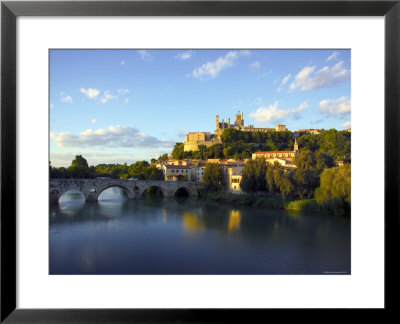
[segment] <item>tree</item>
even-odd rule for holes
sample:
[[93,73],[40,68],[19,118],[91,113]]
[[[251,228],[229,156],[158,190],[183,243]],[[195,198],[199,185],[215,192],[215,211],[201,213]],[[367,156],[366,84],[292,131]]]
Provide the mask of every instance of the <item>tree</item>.
[[335,166],[335,162],[332,156],[329,156],[331,155],[319,151],[319,152],[316,153],[316,168],[319,172],[320,173],[326,168],[330,168]]
[[232,143],[236,142],[240,139],[241,135],[241,131],[237,130],[233,128],[226,128],[228,129],[224,129],[221,134],[221,138],[223,143]]
[[154,165],[151,165],[147,167],[144,172],[144,179],[149,180],[164,180],[163,172]]
[[281,191],[283,203],[285,204],[286,198],[289,194],[291,194],[294,188],[294,186],[291,180],[291,173],[289,172],[284,172],[278,181],[278,186],[280,193]]
[[[215,144],[211,146],[207,149],[208,158],[221,158],[224,156],[223,151],[223,145],[221,144]],[[199,147],[200,149],[200,144]]]
[[351,164],[346,164],[342,166],[326,169],[322,172],[320,180],[320,186],[315,193],[315,197],[318,203],[325,204],[332,204],[339,208],[343,208],[345,212],[350,212],[351,192]]
[[317,162],[315,155],[312,151],[308,150],[301,150],[299,156],[295,157],[294,162],[298,168],[294,172],[293,177],[296,193],[302,198],[306,196],[310,199],[313,195],[315,190],[319,185],[319,172],[316,168]]
[[208,157],[207,146],[203,145],[198,145],[198,149],[199,153],[201,159],[206,160],[207,160]]
[[87,162],[85,158],[81,155],[76,155],[74,160],[71,162],[71,166],[69,167],[68,168],[68,172],[71,176],[73,178],[88,178],[89,176],[89,167]]
[[266,181],[268,188],[271,193],[274,193],[278,191],[277,184],[276,186],[274,172],[276,168],[280,167],[279,163],[275,161],[273,164],[269,164],[267,168],[266,177]]
[[160,155],[158,159],[158,161],[167,161],[169,158],[167,153]]
[[171,154],[174,159],[182,159],[184,156],[184,143],[178,142],[177,142],[174,147]]
[[266,175],[267,169],[266,162],[264,158],[261,159],[249,160],[245,165],[242,171],[242,179],[240,185],[243,190],[247,192],[255,192],[258,190],[266,190]]
[[207,163],[204,169],[204,173],[202,179],[202,183],[203,183],[210,189],[217,190],[222,188],[225,184],[225,179],[223,170],[222,166],[216,163]]
[[81,155],[76,155],[74,160],[71,162],[71,166],[75,167],[84,168],[88,168],[89,166],[86,159]]
[[144,161],[139,161],[134,163],[129,166],[128,171],[129,176],[135,178],[142,180],[146,179],[145,178],[145,176],[146,168],[150,167],[148,162],[143,160]]

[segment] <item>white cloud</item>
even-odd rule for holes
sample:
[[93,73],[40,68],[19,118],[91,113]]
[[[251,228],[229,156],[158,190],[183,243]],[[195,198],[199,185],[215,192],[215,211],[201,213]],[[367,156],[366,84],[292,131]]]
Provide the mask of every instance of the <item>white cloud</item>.
[[125,98],[124,100],[125,104],[129,103],[130,98],[129,100],[129,98]]
[[283,78],[280,85],[277,90],[279,92],[283,90],[283,88],[287,82],[288,82],[291,77],[291,74],[289,74]]
[[50,103],[50,109],[54,109],[54,104],[52,103]]
[[345,129],[350,128],[351,128],[351,121],[348,121],[344,123],[343,122],[342,127],[344,127]]
[[305,67],[295,76],[295,80],[290,86],[291,90],[299,89],[305,91],[303,90],[308,90],[319,89],[325,87],[333,86],[342,81],[350,79],[351,73],[343,67],[344,63],[345,62],[341,61],[340,62],[331,67],[326,66],[319,70],[314,73],[316,66],[309,66]]
[[290,115],[296,114],[308,107],[308,103],[306,102],[303,103],[296,108],[282,110],[284,109],[278,109],[278,103],[277,101],[274,103],[267,107],[261,107],[259,108],[255,111],[250,113],[250,117],[254,118],[256,121],[261,122],[269,122],[282,120],[282,119],[287,117]]
[[138,148],[161,147],[167,147],[172,148],[175,142],[171,141],[162,141],[153,136],[149,136],[141,132],[136,128],[128,126],[114,126],[112,125],[107,128],[94,130],[90,129],[84,131],[77,134],[73,134],[66,132],[50,132],[50,138],[53,139],[58,147],[93,147],[97,146],[106,147],[125,147]]
[[258,71],[261,67],[261,65],[259,61],[254,61],[256,62],[251,63],[249,66],[250,71],[254,72]]
[[182,53],[177,54],[175,57],[177,59],[186,60],[190,59],[192,55],[192,51],[190,50]]
[[328,61],[335,59],[339,56],[340,53],[337,51],[335,51],[325,60]]
[[320,111],[321,113],[332,116],[344,116],[351,113],[351,100],[345,96],[335,99],[325,99],[319,102]]
[[66,96],[62,96],[60,100],[61,102],[66,103],[73,103],[72,97],[69,95],[64,95]]
[[96,119],[95,118],[91,120],[92,124],[95,124],[96,123]]
[[137,52],[140,56],[141,59],[145,61],[150,61],[152,60],[152,56],[151,55],[148,51],[144,50],[138,50]]
[[79,90],[80,92],[85,94],[88,98],[92,99],[96,99],[100,92],[98,89],[94,88],[90,88],[86,89],[84,88],[80,88]]
[[130,90],[125,88],[119,88],[121,89],[117,89],[117,92],[121,94],[125,94],[130,92]]
[[109,101],[110,100],[118,100],[118,97],[117,96],[113,96],[108,89],[107,91],[105,91],[103,95],[100,99],[100,102],[103,104]]
[[210,78],[216,78],[219,73],[224,70],[233,66],[236,59],[240,56],[246,56],[250,55],[250,51],[246,50],[242,50],[240,51],[229,51],[225,56],[217,58],[217,60],[208,62],[197,68],[192,72],[192,76],[199,79]]
[[126,62],[123,60],[120,62],[121,66],[124,66]]

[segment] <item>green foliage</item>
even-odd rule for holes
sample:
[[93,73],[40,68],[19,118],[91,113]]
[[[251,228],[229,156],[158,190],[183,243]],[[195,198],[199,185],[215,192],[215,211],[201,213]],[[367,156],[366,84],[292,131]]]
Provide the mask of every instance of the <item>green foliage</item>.
[[307,210],[308,211],[320,211],[321,209],[316,200],[314,199],[303,199],[299,200],[296,200],[288,202],[285,207],[288,210],[303,211]]
[[293,180],[292,173],[285,170],[286,169],[277,162],[274,162],[274,164],[269,164],[266,175],[266,180],[269,190],[273,193],[277,192],[277,191],[281,192],[283,202],[285,201],[287,196],[291,194],[294,190],[294,185]]
[[88,164],[85,158],[82,157],[82,155],[77,155],[73,161],[71,162],[71,166],[67,168],[69,175],[73,178],[88,178],[93,176],[95,176],[90,174]]
[[224,144],[225,143],[232,143],[236,142],[241,139],[242,139],[242,132],[233,128],[227,128],[222,131],[221,138]]
[[334,129],[329,130],[325,131],[318,135],[312,134],[305,134],[300,136],[297,140],[300,148],[303,149],[307,149],[315,153],[319,152],[324,153],[330,155],[334,160],[343,159],[351,157],[351,133],[346,131],[338,131]]
[[167,161],[169,158],[167,153],[164,154],[159,156],[160,157],[156,160],[159,161]]
[[224,156],[223,149],[223,145],[221,144],[215,144],[211,146],[207,149],[207,157],[210,158],[223,158]]
[[151,165],[144,169],[144,179],[147,180],[164,180],[164,177],[162,172],[159,168],[158,170],[155,165]]
[[86,159],[80,155],[76,155],[74,160],[71,162],[71,166],[74,167],[83,168],[87,168],[89,167]]
[[174,159],[182,159],[184,154],[184,144],[180,142],[177,142],[174,147],[171,154]]
[[128,171],[130,177],[136,178],[140,180],[144,180],[145,179],[145,175],[146,169],[150,166],[148,162],[143,160],[144,161],[139,161],[134,163],[129,166]]
[[335,209],[343,209],[347,214],[350,210],[351,194],[351,167],[348,163],[343,166],[337,167],[324,170],[321,175],[321,181],[320,187],[316,190],[315,197],[318,203],[328,205],[334,206]]
[[209,189],[216,190],[220,189],[225,185],[225,181],[224,174],[222,166],[216,163],[207,163],[204,169],[204,173],[202,179],[202,183],[204,183]]
[[163,180],[164,178],[161,170],[157,169],[155,165],[151,165],[146,161],[139,161],[128,166],[127,163],[121,164],[100,164],[96,166],[87,166],[87,161],[81,156],[77,156],[72,162],[70,167],[66,169],[63,167],[59,168],[55,168],[50,165],[49,164],[50,178],[93,178],[97,176],[100,177],[109,177],[115,179],[125,179],[134,178],[146,180]]
[[250,193],[246,194],[234,194],[229,192],[219,191],[209,191],[199,191],[200,198],[208,201],[224,203],[231,205],[236,205],[253,206],[270,208],[283,209],[284,207],[280,198],[278,197],[260,197]]
[[261,159],[249,160],[245,165],[242,171],[242,179],[240,185],[242,189],[246,192],[255,192],[259,190],[266,190],[266,176],[267,168],[265,159]]
[[64,167],[57,168],[50,165],[49,176],[51,178],[70,178],[70,174],[69,174],[67,169]]
[[317,161],[315,155],[312,151],[308,150],[301,150],[299,156],[295,157],[294,162],[298,168],[294,172],[292,177],[294,184],[294,189],[298,195],[302,198],[306,197],[310,198],[314,195],[314,191],[319,185],[319,177],[320,171],[316,169]]

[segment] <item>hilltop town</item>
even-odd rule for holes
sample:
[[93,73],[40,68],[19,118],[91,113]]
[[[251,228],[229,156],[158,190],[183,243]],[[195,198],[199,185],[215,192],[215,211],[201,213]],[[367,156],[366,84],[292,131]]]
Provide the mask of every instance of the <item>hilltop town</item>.
[[[209,132],[190,132],[186,135],[184,144],[178,143],[175,148],[183,146],[183,154],[175,154],[174,150],[168,159],[160,160],[154,162],[157,169],[161,170],[165,181],[173,181],[182,180],[198,182],[202,182],[205,167],[207,163],[214,163],[218,164],[222,167],[224,175],[226,188],[233,193],[239,193],[243,191],[240,185],[242,178],[242,172],[245,165],[249,160],[264,159],[267,164],[278,164],[287,171],[293,170],[297,167],[294,161],[295,157],[299,156],[299,145],[297,141],[298,136],[310,134],[313,135],[320,135],[325,129],[302,129],[292,132],[287,130],[286,125],[280,124],[276,125],[275,128],[258,128],[253,125],[244,126],[244,122],[243,113],[238,112],[235,116],[234,124],[230,124],[230,119],[220,121],[219,115],[216,116],[216,128],[213,134]],[[281,137],[289,137],[288,142],[294,141],[292,149],[280,150],[261,150],[253,152],[246,158],[223,158],[214,156],[205,158],[201,156],[198,158],[190,158],[203,151],[215,147],[222,147],[225,133],[236,131],[241,132],[245,135],[250,131],[255,137],[259,133],[280,133]],[[335,165],[344,165],[344,160],[336,160]],[[351,132],[350,128],[345,132]]]

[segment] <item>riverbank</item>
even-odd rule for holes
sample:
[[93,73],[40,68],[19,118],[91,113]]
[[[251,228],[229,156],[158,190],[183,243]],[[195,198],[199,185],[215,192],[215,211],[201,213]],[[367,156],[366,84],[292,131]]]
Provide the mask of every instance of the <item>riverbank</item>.
[[238,205],[258,207],[263,207],[275,209],[283,209],[291,211],[305,211],[325,213],[340,215],[350,215],[349,211],[346,211],[337,204],[336,203],[326,204],[320,204],[314,199],[307,199],[289,200],[284,203],[281,197],[277,196],[261,196],[249,193],[237,194],[221,191],[216,192],[210,191],[203,191],[199,193],[199,198],[206,201],[224,203],[232,205]]

